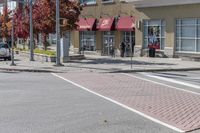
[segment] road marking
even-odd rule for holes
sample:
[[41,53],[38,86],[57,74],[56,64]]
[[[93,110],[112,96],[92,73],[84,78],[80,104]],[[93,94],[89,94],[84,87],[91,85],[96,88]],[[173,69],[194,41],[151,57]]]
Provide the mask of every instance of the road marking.
[[195,92],[187,90],[180,88],[168,85],[167,85],[163,83],[161,83],[147,79],[139,77],[132,75],[124,73],[122,73],[120,74],[126,75],[130,77],[131,77],[143,80],[157,84],[165,86],[176,89],[177,90],[186,92],[191,93],[197,95],[199,95],[200,97],[200,93]]
[[179,81],[172,79],[158,76],[154,75],[150,75],[150,74],[143,73],[144,75],[150,77],[155,78],[161,80],[170,82],[183,85],[194,88],[199,89],[200,89],[200,86],[188,83]]
[[93,91],[92,91],[89,89],[74,82],[65,78],[54,73],[50,73],[54,76],[64,80],[82,89],[91,93],[107,100],[120,106],[131,111],[152,121],[159,124],[169,128],[178,132],[187,132],[185,131],[184,131],[178,128],[163,122],[152,117],[145,114],[125,105],[110,98],[102,95]]

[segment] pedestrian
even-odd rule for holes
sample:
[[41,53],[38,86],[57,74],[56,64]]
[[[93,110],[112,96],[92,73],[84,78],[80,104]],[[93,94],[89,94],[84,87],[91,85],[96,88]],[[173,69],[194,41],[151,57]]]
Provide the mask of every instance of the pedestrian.
[[125,54],[127,58],[130,54],[131,52],[130,44],[128,43],[127,42],[126,47]]
[[115,47],[113,45],[109,48],[111,48],[110,51],[111,56],[115,58]]
[[150,46],[154,46],[157,41],[157,38],[153,30],[154,29],[151,29],[149,34],[148,37],[148,41]]
[[121,46],[120,44],[121,50],[121,57],[124,57],[125,49],[126,46],[124,42],[122,40]]

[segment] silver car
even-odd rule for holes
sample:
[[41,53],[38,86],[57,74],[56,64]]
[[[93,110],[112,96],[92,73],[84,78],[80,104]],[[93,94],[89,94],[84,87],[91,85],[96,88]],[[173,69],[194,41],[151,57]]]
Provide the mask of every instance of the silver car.
[[0,59],[9,60],[11,60],[11,51],[9,45],[6,43],[0,43]]

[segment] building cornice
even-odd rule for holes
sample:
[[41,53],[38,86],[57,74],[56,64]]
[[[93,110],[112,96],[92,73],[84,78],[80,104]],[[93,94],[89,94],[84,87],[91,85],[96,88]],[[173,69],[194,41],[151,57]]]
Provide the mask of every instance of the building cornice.
[[195,4],[200,3],[200,0],[126,0],[126,2],[132,2],[136,8],[140,8],[153,7],[167,6],[180,5],[191,4]]

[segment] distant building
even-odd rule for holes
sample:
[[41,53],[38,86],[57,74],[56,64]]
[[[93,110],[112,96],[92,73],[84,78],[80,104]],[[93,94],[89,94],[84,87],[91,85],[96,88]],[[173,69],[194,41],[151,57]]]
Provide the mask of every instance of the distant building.
[[[7,6],[9,10],[12,10],[16,8],[17,6],[17,2],[16,1],[8,0],[7,1]],[[0,13],[3,14],[3,10],[5,3],[3,2],[1,3],[0,4]]]

